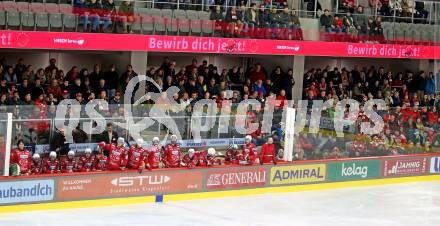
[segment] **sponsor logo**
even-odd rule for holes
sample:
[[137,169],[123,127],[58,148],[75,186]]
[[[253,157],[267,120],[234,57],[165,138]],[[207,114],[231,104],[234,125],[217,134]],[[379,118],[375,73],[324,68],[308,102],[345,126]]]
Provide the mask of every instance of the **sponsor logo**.
[[335,162],[328,163],[328,179],[334,181],[347,180],[362,179],[371,178],[375,178],[379,177],[380,173],[380,161],[376,160],[371,160],[367,161],[361,161],[345,162],[341,163]]
[[427,158],[413,158],[415,159],[395,160],[385,160],[384,163],[383,172],[384,176],[397,176],[414,175],[418,175],[427,173],[428,169],[427,168]]
[[146,176],[126,177],[122,177],[113,179],[110,183],[116,186],[124,187],[136,185],[141,186],[155,185],[164,184],[170,181],[171,178],[167,176],[161,175],[156,175],[152,176]]
[[264,186],[266,183],[266,169],[264,168],[236,169],[235,167],[234,169],[218,171],[212,171],[208,172],[207,179],[206,187],[209,189],[230,188],[247,187],[251,187]]
[[270,184],[289,184],[304,183],[324,181],[326,173],[326,164],[315,164],[313,165],[302,165],[292,166],[274,167],[271,169]]
[[440,157],[432,157],[431,160],[430,169],[430,173],[440,173]]
[[84,44],[85,42],[84,38],[80,37],[76,38],[78,39],[62,38],[54,38],[53,41],[54,43],[61,44],[75,44],[80,46]]
[[201,191],[202,187],[203,174],[199,171],[183,172],[148,172],[141,174],[126,173],[109,175],[93,175],[85,177],[67,178],[58,180],[58,186],[57,197],[61,200],[90,199],[94,198],[111,197],[139,196],[169,193],[186,193],[190,192]]
[[4,182],[0,182],[0,204],[19,203],[33,202],[48,201],[53,200],[54,196],[54,180],[31,180],[29,181],[20,181]]

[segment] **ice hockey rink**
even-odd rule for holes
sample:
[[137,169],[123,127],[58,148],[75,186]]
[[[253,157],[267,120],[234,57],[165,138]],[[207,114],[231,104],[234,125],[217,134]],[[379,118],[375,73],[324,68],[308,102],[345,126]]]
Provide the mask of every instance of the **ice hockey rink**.
[[39,211],[0,215],[0,226],[7,226],[92,226],[119,226],[123,225],[132,226],[155,225],[172,226],[177,225],[200,226],[236,226],[248,226],[313,225],[326,226],[331,225],[346,226],[362,226],[385,225],[389,226],[412,225],[422,226],[427,225],[439,225],[440,219],[440,181],[434,181],[363,187],[288,193],[283,193],[236,197],[162,203],[154,203],[108,207],[75,209],[55,211]]

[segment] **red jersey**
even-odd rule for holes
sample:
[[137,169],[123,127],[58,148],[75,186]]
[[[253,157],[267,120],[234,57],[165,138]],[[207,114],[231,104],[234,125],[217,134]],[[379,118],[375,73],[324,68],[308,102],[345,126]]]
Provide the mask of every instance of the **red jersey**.
[[76,172],[78,169],[78,164],[75,159],[71,159],[65,158],[61,163],[61,172],[64,173],[69,173]]
[[160,144],[156,146],[153,145],[147,148],[147,154],[145,157],[144,161],[147,166],[148,164],[148,168],[151,169],[156,169],[160,167],[161,157],[161,155],[162,149]]
[[88,172],[96,170],[94,169],[95,157],[94,155],[90,155],[90,157],[83,156],[80,158],[79,165],[78,167],[81,172]]
[[258,156],[258,151],[256,145],[253,143],[246,144],[246,142],[243,147],[242,153],[240,154],[239,159],[241,161],[247,161],[249,165],[250,164],[253,164],[257,158]]
[[112,170],[119,170],[126,167],[128,159],[127,156],[127,152],[126,148],[122,146],[117,146],[112,144],[108,144],[103,148],[109,152],[108,162],[107,163],[107,169]]
[[178,144],[173,145],[171,144],[167,144],[164,151],[163,161],[165,165],[165,167],[179,167],[180,165],[181,154],[180,145]]
[[144,155],[145,150],[141,147],[131,146],[128,152],[128,161],[127,168],[132,169],[137,169],[141,168],[143,163]]
[[98,171],[103,171],[107,170],[107,166],[108,160],[107,156],[106,156],[102,154],[99,154],[95,156],[94,169]]
[[276,158],[275,144],[270,144],[266,143],[262,145],[262,147],[260,155],[260,163],[276,163]]
[[52,174],[59,173],[60,171],[60,165],[58,160],[57,159],[53,160],[48,159],[44,161],[44,168],[43,170],[45,174]]
[[39,160],[40,161],[32,161],[31,174],[34,175],[38,175],[43,173],[44,166],[43,165],[43,161]]
[[31,154],[28,150],[24,149],[25,150],[21,151],[17,148],[17,149],[12,150],[10,157],[10,163],[13,164],[17,164],[20,168],[20,174],[25,174],[30,173],[32,166],[32,161]]
[[195,154],[191,157],[190,158],[189,154],[185,154],[182,160],[182,163],[189,168],[194,168],[199,165],[199,158],[198,153],[193,153]]
[[351,151],[354,152],[359,152],[364,153],[366,151],[366,147],[365,143],[364,143],[360,141],[353,141],[352,144]]
[[239,151],[235,150],[231,148],[230,148],[226,151],[225,156],[225,163],[238,164],[238,161]]

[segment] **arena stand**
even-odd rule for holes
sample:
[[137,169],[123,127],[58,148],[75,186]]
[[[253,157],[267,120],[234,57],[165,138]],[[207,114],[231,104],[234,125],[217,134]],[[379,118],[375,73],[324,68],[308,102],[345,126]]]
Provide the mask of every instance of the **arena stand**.
[[[162,2],[136,1],[121,7],[122,2],[115,2],[109,13],[96,4],[94,10],[101,17],[85,16],[84,2],[22,2],[2,1],[0,5],[1,47],[0,60],[0,160],[10,159],[8,153],[22,143],[29,154],[38,153],[44,160],[49,159],[51,150],[57,152],[59,161],[64,161],[69,150],[74,151],[75,161],[81,161],[88,149],[100,152],[100,143],[116,144],[121,136],[128,147],[140,142],[129,133],[139,129],[138,124],[149,117],[155,117],[154,123],[140,132],[143,140],[139,146],[150,147],[154,137],[158,137],[163,146],[170,142],[172,133],[163,121],[173,118],[181,137],[182,156],[192,148],[202,152],[213,146],[217,151],[216,158],[221,162],[228,159],[231,148],[241,151],[247,134],[256,146],[256,153],[260,154],[269,137],[273,138],[274,154],[278,159],[259,166],[253,160],[249,169],[234,162],[226,165],[198,166],[192,171],[171,167],[144,172],[145,164],[137,169],[108,171],[96,168],[91,172],[76,170],[68,175],[62,171],[51,176],[37,175],[22,175],[16,179],[6,176],[2,180],[48,178],[60,188],[65,178],[90,177],[113,179],[117,176],[149,175],[156,172],[171,178],[189,176],[188,183],[197,183],[165,193],[193,192],[212,189],[233,188],[214,185],[208,180],[214,173],[259,171],[257,182],[249,186],[265,187],[284,183],[266,181],[266,173],[279,172],[282,167],[292,167],[291,161],[283,161],[286,130],[286,107],[294,108],[297,114],[295,128],[305,127],[294,135],[292,148],[294,165],[304,166],[325,174],[325,166],[333,167],[340,162],[371,162],[377,170],[375,179],[390,176],[385,165],[409,159],[423,164],[423,168],[406,175],[422,175],[439,172],[428,168],[426,164],[434,163],[440,147],[440,133],[438,81],[439,77],[438,18],[439,4],[427,1],[410,8],[368,6],[364,8],[365,17],[355,12],[352,20],[347,12],[360,10],[366,1],[336,1],[335,4],[321,1],[274,1],[233,3],[226,1],[206,6],[205,1],[180,2]],[[349,99],[358,100],[362,108],[368,100],[382,99],[387,107],[376,111],[385,123],[384,130],[371,137],[360,132],[361,123],[373,123],[363,111],[350,112],[348,106],[341,120],[347,123],[340,138],[335,132],[335,122],[338,118],[336,102]],[[145,75],[155,81],[163,91],[172,86],[180,87],[180,92],[176,95],[154,101],[146,93],[160,91],[152,83],[144,82],[135,87],[134,98],[123,100],[129,80]],[[74,99],[82,105],[78,111],[70,109],[66,112],[67,119],[79,121],[80,125],[67,134],[73,137],[73,142],[65,142],[65,130],[56,129],[67,122],[56,114],[61,108],[58,104],[65,99]],[[250,9],[253,4],[262,5],[265,15],[273,20],[252,27],[248,18],[240,18],[241,11]],[[218,113],[211,117],[193,114],[196,100],[213,100]],[[330,103],[321,110],[317,132],[312,124],[313,104],[316,100]],[[212,129],[201,133],[201,140],[194,140],[194,131],[200,126],[192,122],[214,119]],[[72,192],[66,195],[59,191],[57,201],[90,199],[90,195]],[[198,48],[155,48],[168,40],[194,45]],[[242,113],[238,112],[241,100],[257,100],[259,106]],[[263,128],[265,108],[275,108],[270,128]],[[105,99],[110,104],[97,103],[95,115],[86,114],[86,104]],[[95,135],[90,132],[104,118],[104,132]],[[198,47],[203,42],[217,46],[208,51]],[[166,117],[157,117],[150,112],[158,109],[167,113]],[[244,134],[237,132],[237,122],[250,131]],[[6,174],[5,161],[0,161],[1,174]],[[322,177],[302,183],[328,181]],[[369,18],[366,28],[357,23]],[[257,130],[249,130],[250,124],[257,124]],[[148,97],[139,103],[134,103],[144,95]],[[93,193],[100,183],[92,184]],[[115,197],[108,193],[101,197]],[[126,110],[127,105],[131,110],[130,115]],[[334,21],[337,15],[342,21]],[[76,117],[68,113],[79,113]],[[331,181],[339,181],[335,176]]]
[[215,1],[207,3],[203,1],[114,1],[101,0],[93,2],[79,0],[70,2],[66,1],[20,1],[2,1],[0,5],[0,25],[6,29],[93,32],[104,32],[196,36],[216,36],[267,39],[344,41],[372,43],[429,44],[437,41],[436,33],[431,31],[438,29],[438,6],[435,2],[425,1],[409,1],[408,5],[397,2],[391,6],[384,6],[372,5],[367,1],[359,0],[323,2],[318,0],[304,1]]

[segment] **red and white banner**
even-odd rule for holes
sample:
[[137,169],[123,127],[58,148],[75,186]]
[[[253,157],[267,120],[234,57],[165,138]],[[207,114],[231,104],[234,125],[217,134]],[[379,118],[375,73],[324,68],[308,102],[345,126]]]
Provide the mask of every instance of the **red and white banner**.
[[146,196],[151,195],[169,193],[182,193],[202,191],[202,173],[199,171],[173,171],[175,172],[160,171],[156,172],[149,172],[141,174],[133,173],[124,173],[108,175],[106,174],[93,174],[89,176],[68,177],[59,179],[57,183],[57,198],[61,200],[92,199],[106,197]]
[[427,174],[428,172],[428,163],[427,158],[410,158],[410,159],[388,160],[384,160],[383,163],[383,177],[397,176],[401,176],[418,175]]
[[234,54],[289,55],[320,56],[353,57],[394,58],[435,59],[440,59],[440,46],[396,45],[337,42],[305,41],[251,39],[225,38],[179,36],[136,35],[130,34],[101,34],[68,32],[14,31],[0,30],[0,48],[39,49],[89,50],[118,51],[140,51],[163,52],[220,53]]
[[249,168],[246,167],[242,168],[234,168],[222,170],[214,171],[208,171],[207,176],[206,188],[209,190],[212,189],[239,188],[246,187],[255,187],[262,186],[266,185],[266,175],[267,169],[263,167]]

